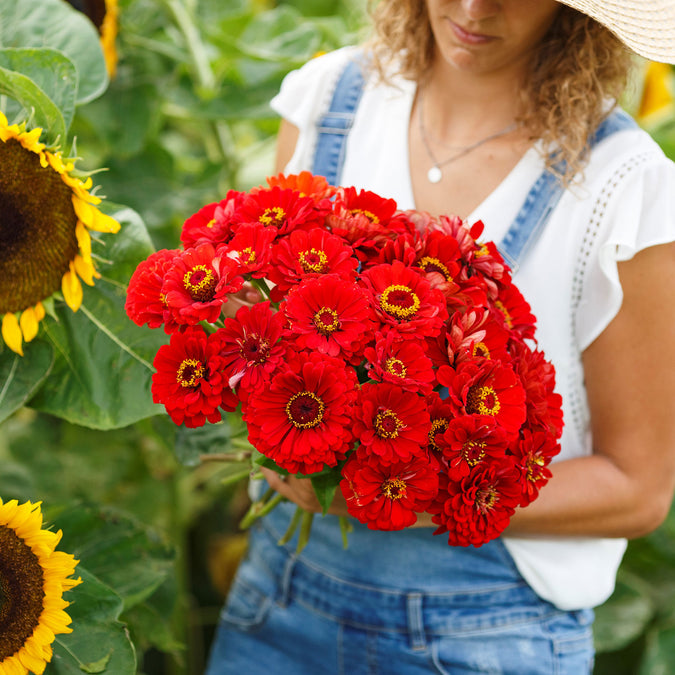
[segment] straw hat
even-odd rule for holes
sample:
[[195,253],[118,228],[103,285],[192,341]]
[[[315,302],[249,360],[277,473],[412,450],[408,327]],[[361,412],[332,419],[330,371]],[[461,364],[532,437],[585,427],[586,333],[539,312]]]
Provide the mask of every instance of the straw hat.
[[590,16],[614,32],[620,40],[638,54],[648,59],[670,63],[675,63],[675,0],[558,0],[562,3]]

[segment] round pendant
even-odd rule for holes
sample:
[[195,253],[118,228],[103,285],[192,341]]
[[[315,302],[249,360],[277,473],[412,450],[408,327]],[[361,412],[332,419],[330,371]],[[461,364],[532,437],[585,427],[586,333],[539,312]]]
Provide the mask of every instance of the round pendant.
[[433,166],[428,170],[427,177],[430,183],[439,183],[442,178],[442,172],[438,166]]

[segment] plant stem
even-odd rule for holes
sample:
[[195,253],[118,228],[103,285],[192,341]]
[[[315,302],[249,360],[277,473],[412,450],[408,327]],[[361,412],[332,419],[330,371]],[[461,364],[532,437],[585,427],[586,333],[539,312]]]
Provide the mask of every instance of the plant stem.
[[304,511],[301,507],[298,506],[291,520],[286,533],[282,537],[277,543],[280,546],[288,543],[293,536],[299,525],[303,515]]
[[342,537],[343,547],[346,550],[348,547],[348,534],[353,531],[353,526],[345,516],[339,516],[339,523]]
[[296,551],[296,553],[300,553],[305,547],[309,541],[314,515],[314,513],[308,512],[303,512],[302,518]]

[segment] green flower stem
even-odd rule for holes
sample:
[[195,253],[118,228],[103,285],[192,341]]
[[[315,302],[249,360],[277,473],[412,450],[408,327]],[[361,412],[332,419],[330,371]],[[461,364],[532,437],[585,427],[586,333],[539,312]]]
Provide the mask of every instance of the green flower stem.
[[308,512],[303,512],[298,541],[296,549],[296,553],[300,553],[305,547],[309,541],[314,515],[314,513]]
[[238,483],[240,481],[246,478],[250,475],[250,470],[248,468],[225,477],[221,480],[221,485],[226,486]]
[[339,523],[342,537],[343,547],[345,550],[348,549],[348,535],[354,529],[352,524],[347,517],[343,516],[339,516]]
[[269,299],[270,290],[267,285],[264,279],[258,279],[252,278],[248,281],[252,286],[259,290],[265,300]]
[[[240,451],[242,452],[230,453],[208,453],[200,455],[200,461],[203,462],[214,462],[212,461],[234,463],[244,462],[250,459],[252,454],[250,451]],[[249,471],[247,468],[247,476]]]
[[295,512],[285,533],[277,543],[279,546],[284,545],[290,541],[298,527],[302,518],[304,511],[300,506],[297,506]]
[[286,499],[283,495],[279,494],[272,496],[275,492],[273,488],[269,488],[260,500],[253,503],[239,524],[240,529],[247,529],[258,519],[268,514],[280,503]]

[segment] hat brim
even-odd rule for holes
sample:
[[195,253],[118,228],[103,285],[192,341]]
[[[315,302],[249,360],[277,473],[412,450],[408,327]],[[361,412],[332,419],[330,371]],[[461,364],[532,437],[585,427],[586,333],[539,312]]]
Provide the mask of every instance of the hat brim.
[[611,30],[623,43],[639,55],[651,60],[675,64],[675,2],[671,0],[598,0],[557,0],[562,3],[588,15]]

